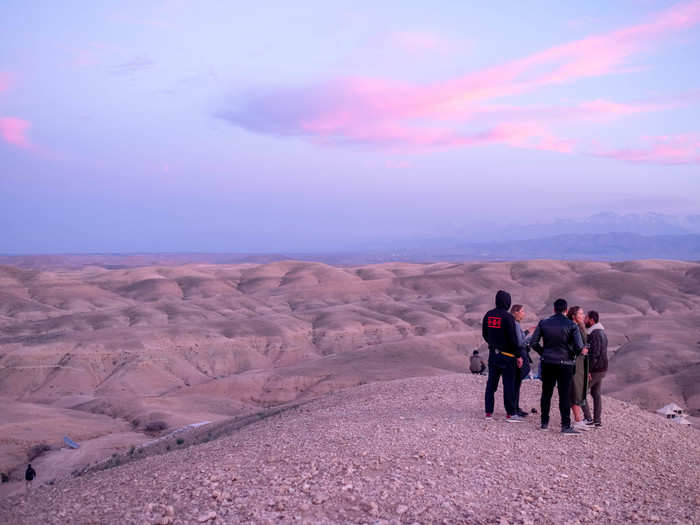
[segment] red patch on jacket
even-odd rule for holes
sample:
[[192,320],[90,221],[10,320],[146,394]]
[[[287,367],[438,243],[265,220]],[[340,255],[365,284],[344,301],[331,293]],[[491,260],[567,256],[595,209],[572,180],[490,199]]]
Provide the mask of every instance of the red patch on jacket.
[[499,317],[488,317],[487,320],[487,326],[490,328],[501,328],[501,318]]

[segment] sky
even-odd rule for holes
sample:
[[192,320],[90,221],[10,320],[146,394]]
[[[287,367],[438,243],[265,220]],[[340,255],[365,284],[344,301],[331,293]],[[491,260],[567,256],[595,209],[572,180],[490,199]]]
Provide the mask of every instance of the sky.
[[273,252],[341,251],[384,240],[483,234],[491,227],[583,218],[600,212],[700,214],[700,1],[633,0],[578,2],[489,2],[333,1],[266,2],[206,1],[63,1],[0,0],[0,253]]

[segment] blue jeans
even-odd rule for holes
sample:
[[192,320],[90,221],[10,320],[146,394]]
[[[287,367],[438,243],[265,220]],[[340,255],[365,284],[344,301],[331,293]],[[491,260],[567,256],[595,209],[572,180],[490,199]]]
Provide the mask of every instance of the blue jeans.
[[488,369],[488,377],[485,395],[485,412],[489,414],[493,414],[495,402],[495,392],[497,391],[500,378],[503,377],[504,405],[507,415],[513,415],[516,413],[515,398],[515,378],[518,371],[516,359],[500,354],[495,354],[489,358]]

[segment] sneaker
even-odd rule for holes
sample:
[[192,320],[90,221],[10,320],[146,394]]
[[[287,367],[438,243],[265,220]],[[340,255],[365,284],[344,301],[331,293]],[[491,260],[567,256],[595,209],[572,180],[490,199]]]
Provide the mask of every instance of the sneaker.
[[590,419],[584,419],[583,421],[586,425],[590,427],[594,426],[594,421]]
[[523,418],[527,417],[528,415],[528,413],[522,410],[518,409],[517,414],[519,416]]
[[493,415],[490,413],[486,413],[485,416],[485,420],[488,421],[493,421]]
[[602,427],[602,423],[601,422],[597,422],[595,423],[594,424],[594,428],[598,429]]
[[513,415],[509,415],[506,417],[506,421],[512,423],[520,423],[524,421],[524,418],[518,415],[519,414],[515,414]]
[[571,435],[579,435],[582,433],[572,428],[574,427],[568,426],[570,427],[562,427],[561,432],[562,434]]
[[540,430],[546,431],[547,429],[548,431],[548,423],[541,423]]
[[589,426],[584,423],[586,422],[581,421],[580,422],[576,422],[573,424],[573,428],[578,431],[587,431],[589,430]]

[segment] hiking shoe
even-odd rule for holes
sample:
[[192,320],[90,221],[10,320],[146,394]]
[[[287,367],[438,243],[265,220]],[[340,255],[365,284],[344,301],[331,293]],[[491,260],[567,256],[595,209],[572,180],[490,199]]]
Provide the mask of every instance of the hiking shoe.
[[571,435],[579,435],[582,433],[572,428],[574,427],[568,426],[570,427],[562,427],[561,432],[562,434]]
[[573,423],[573,428],[578,431],[587,431],[589,430],[589,426],[587,425],[582,421],[578,422]]
[[519,416],[523,418],[527,417],[528,415],[528,413],[522,410],[518,409],[517,414]]
[[493,421],[493,415],[490,413],[486,413],[485,416],[485,420],[488,421]]
[[520,423],[524,421],[524,418],[518,415],[519,414],[515,414],[513,415],[509,415],[506,417],[506,421],[512,423]]
[[541,423],[540,430],[546,431],[547,429],[548,431],[548,423]]

